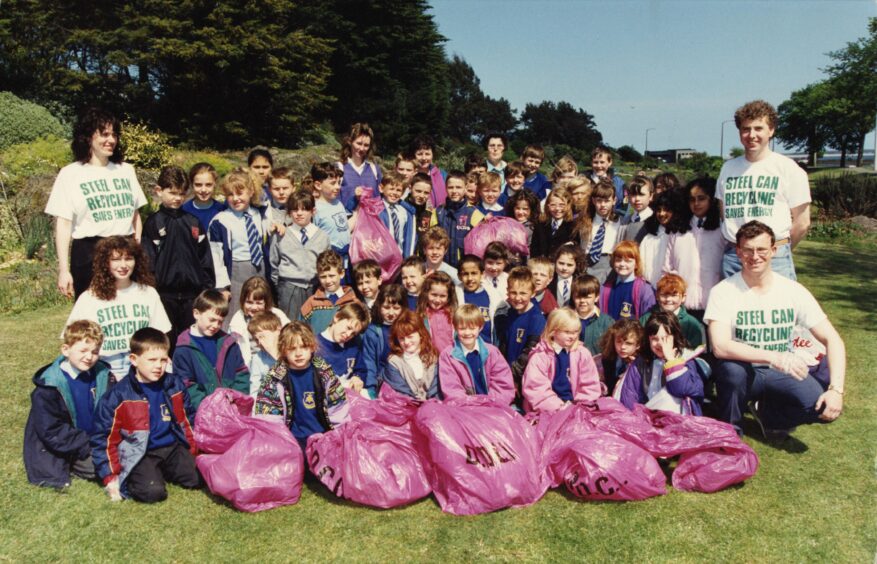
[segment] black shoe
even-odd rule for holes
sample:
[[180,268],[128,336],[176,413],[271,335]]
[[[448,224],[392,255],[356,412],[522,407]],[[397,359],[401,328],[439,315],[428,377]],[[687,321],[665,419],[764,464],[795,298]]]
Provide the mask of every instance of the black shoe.
[[748,403],[749,410],[760,429],[764,438],[769,441],[776,442],[780,442],[786,440],[795,429],[794,427],[790,429],[773,429],[765,427],[762,417],[763,417],[761,407],[758,401]]

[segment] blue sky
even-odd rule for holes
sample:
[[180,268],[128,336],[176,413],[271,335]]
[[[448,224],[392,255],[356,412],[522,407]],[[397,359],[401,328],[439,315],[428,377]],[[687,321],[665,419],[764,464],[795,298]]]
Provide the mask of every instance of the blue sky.
[[[614,146],[628,144],[643,151],[647,127],[649,149],[688,148],[719,154],[722,125],[742,103],[760,97],[778,106],[795,90],[826,77],[821,70],[831,62],[825,54],[867,34],[867,18],[877,16],[877,0],[831,1],[767,0],[754,1],[702,0],[698,1],[452,0],[430,0],[439,30],[447,39],[446,52],[462,56],[474,69],[486,95],[507,98],[520,113],[528,102],[564,100],[592,114],[606,142]],[[724,152],[739,144],[733,122],[724,126]],[[866,141],[867,148],[873,148],[873,132]]]

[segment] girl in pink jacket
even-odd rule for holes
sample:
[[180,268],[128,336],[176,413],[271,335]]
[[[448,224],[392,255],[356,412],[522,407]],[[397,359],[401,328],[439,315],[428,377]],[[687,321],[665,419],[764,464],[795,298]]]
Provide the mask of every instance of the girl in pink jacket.
[[486,343],[479,335],[485,322],[485,315],[490,315],[474,304],[464,304],[457,309],[452,318],[457,335],[454,345],[445,349],[439,356],[439,376],[441,393],[445,399],[476,395],[487,395],[501,405],[510,405],[515,397],[515,389],[509,364],[497,348],[491,344]]
[[549,316],[541,340],[532,350],[523,377],[524,410],[528,412],[556,411],[572,403],[594,401],[601,396],[601,386],[596,366],[588,349],[578,340],[581,329],[581,325],[577,314],[570,308],[564,307],[553,311]]

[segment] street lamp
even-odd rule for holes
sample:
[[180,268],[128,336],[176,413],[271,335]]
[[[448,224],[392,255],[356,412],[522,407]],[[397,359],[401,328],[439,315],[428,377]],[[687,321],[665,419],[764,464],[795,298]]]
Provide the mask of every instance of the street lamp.
[[656,129],[654,128],[647,128],[645,131],[645,146],[644,157],[647,156],[648,148],[648,137],[649,131],[653,131]]
[[720,157],[724,160],[723,144],[724,140],[724,132],[723,132],[725,123],[729,123],[734,122],[734,120],[726,120],[722,122],[721,127],[721,131],[720,152]]

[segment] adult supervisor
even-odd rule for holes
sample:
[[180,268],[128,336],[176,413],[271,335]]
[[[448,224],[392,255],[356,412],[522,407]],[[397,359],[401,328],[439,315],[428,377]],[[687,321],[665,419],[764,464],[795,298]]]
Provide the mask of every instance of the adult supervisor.
[[806,172],[792,160],[771,150],[768,144],[775,133],[778,119],[775,108],[761,99],[744,104],[735,113],[734,118],[745,154],[725,162],[720,173],[715,194],[722,204],[723,214],[722,232],[727,244],[722,267],[725,278],[739,271],[741,267],[735,248],[735,235],[740,226],[752,220],[758,220],[770,226],[777,238],[777,249],[773,261],[773,271],[795,280],[796,276],[791,251],[805,237],[810,225],[809,205],[811,201],[809,183]]
[[121,124],[115,116],[103,110],[91,108],[83,113],[74,127],[71,146],[75,161],[61,169],[54,183],[45,209],[46,213],[56,218],[55,241],[59,270],[57,286],[61,293],[69,297],[77,297],[87,289],[92,277],[92,260],[96,243],[103,238],[116,235],[133,236],[139,241],[143,224],[137,210],[147,202],[132,166],[123,162],[123,153],[119,143]]
[[[704,317],[709,326],[709,334],[717,361],[714,371],[720,419],[729,422],[742,434],[741,424],[748,401],[765,436],[770,439],[782,439],[799,424],[834,421],[843,409],[845,369],[845,347],[843,341],[810,292],[800,284],[774,272],[771,263],[778,250],[774,234],[769,226],[758,221],[752,221],[741,226],[736,232],[736,252],[742,264],[742,271],[718,283],[711,292]],[[796,328],[808,330],[825,348],[826,371],[818,365],[810,368],[803,355],[793,352],[792,341]]]

